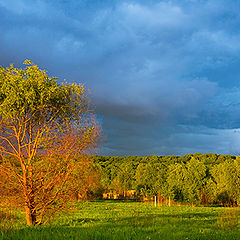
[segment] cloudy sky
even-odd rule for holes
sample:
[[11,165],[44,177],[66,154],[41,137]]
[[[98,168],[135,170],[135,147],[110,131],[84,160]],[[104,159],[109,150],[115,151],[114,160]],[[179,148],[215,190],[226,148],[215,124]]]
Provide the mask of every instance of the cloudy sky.
[[98,154],[113,155],[147,155],[154,154],[161,155],[212,152],[226,154],[240,154],[240,12],[240,2],[233,0],[155,0],[77,0],[58,0],[53,1],[43,0],[0,0],[0,65],[7,66],[12,63],[19,67],[25,59],[30,59],[48,72],[50,76],[58,77],[59,81],[78,82],[84,83],[90,90],[93,105],[102,128],[105,139]]

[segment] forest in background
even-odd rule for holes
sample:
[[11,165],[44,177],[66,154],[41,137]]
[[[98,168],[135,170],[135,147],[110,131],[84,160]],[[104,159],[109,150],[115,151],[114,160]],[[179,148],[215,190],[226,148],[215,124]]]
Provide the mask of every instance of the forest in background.
[[240,206],[240,156],[225,155],[210,153],[203,154],[199,153],[194,154],[187,154],[184,156],[157,156],[155,155],[143,157],[131,156],[126,157],[110,156],[91,156],[94,166],[85,176],[85,185],[83,180],[81,183],[82,187],[85,186],[85,190],[80,193],[85,192],[85,196],[98,198],[102,196],[102,193],[112,191],[119,193],[119,196],[123,198],[126,191],[132,190],[136,190],[136,199],[140,199],[143,195],[150,198],[157,195],[167,199],[171,198],[172,201],[199,205],[211,205],[215,204],[219,205],[236,206]]
[[[75,160],[76,164],[67,190],[65,196],[65,201],[88,199],[100,199],[104,198],[104,194],[113,193],[117,199],[131,199],[136,200],[151,199],[155,196],[166,202],[170,200],[174,203],[209,206],[211,205],[230,206],[240,206],[240,156],[225,155],[210,153],[203,154],[199,153],[187,154],[183,157],[174,155],[166,156],[158,156],[154,155],[142,157],[134,156],[125,157],[89,155],[84,157],[79,155]],[[0,197],[10,196],[8,203],[11,205],[16,205],[16,200],[20,198],[18,189],[11,188],[9,192],[5,185],[0,188]],[[8,180],[0,178],[1,183]],[[129,192],[135,195],[128,195]]]

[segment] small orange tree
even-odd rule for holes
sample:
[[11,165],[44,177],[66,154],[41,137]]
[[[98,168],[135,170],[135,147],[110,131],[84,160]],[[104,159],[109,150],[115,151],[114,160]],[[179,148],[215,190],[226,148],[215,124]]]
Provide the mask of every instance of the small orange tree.
[[2,156],[0,163],[0,179],[5,179],[2,182],[2,188],[12,188],[16,194],[20,196],[21,203],[25,207],[26,219],[28,225],[34,225],[43,223],[58,210],[64,206],[64,200],[68,191],[69,181],[76,165],[76,158],[83,154],[89,149],[95,146],[99,133],[97,126],[92,113],[89,109],[89,103],[85,87],[81,84],[58,84],[56,78],[52,78],[47,75],[46,71],[41,70],[28,59],[23,63],[27,66],[23,69],[16,68],[12,65],[8,68],[0,67],[0,152]]

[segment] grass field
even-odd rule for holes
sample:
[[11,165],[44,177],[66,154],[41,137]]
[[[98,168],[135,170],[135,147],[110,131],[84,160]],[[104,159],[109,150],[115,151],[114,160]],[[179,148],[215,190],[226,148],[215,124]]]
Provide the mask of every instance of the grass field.
[[199,240],[240,239],[240,223],[238,217],[240,209],[236,208],[204,207],[174,206],[169,207],[165,206],[161,207],[155,207],[151,204],[147,204],[139,202],[105,201],[94,201],[92,202],[78,203],[75,210],[69,212],[65,215],[57,218],[53,221],[43,226],[31,227],[25,226],[25,222],[24,215],[20,212],[14,213],[14,217],[8,217],[7,220],[2,217],[0,238],[5,240],[12,239],[25,240],[44,239],[85,239],[83,240],[92,239],[143,239],[147,240],[154,239]]

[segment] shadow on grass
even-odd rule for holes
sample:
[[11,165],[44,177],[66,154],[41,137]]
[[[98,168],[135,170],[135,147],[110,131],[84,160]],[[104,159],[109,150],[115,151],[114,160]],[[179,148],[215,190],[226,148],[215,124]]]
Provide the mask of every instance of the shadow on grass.
[[27,228],[12,232],[3,238],[1,239],[7,240],[11,240],[15,239],[22,240],[38,240],[42,239],[46,240],[73,239],[80,239],[87,240],[93,239],[100,240],[104,239],[109,240],[113,239],[116,240],[124,240],[133,239],[140,240],[144,239],[148,240],[153,239],[176,240],[202,240],[206,239],[211,240],[226,239],[230,239],[235,240],[239,239],[239,232],[226,232],[208,231],[210,232],[200,233],[200,232],[190,228],[183,228],[183,227],[176,229],[167,225],[156,228],[150,227],[150,225],[145,226],[132,224],[120,224],[116,225],[108,223],[109,224],[101,224],[94,226],[85,227],[81,226],[73,227],[68,227],[64,226],[54,227],[51,226]]

